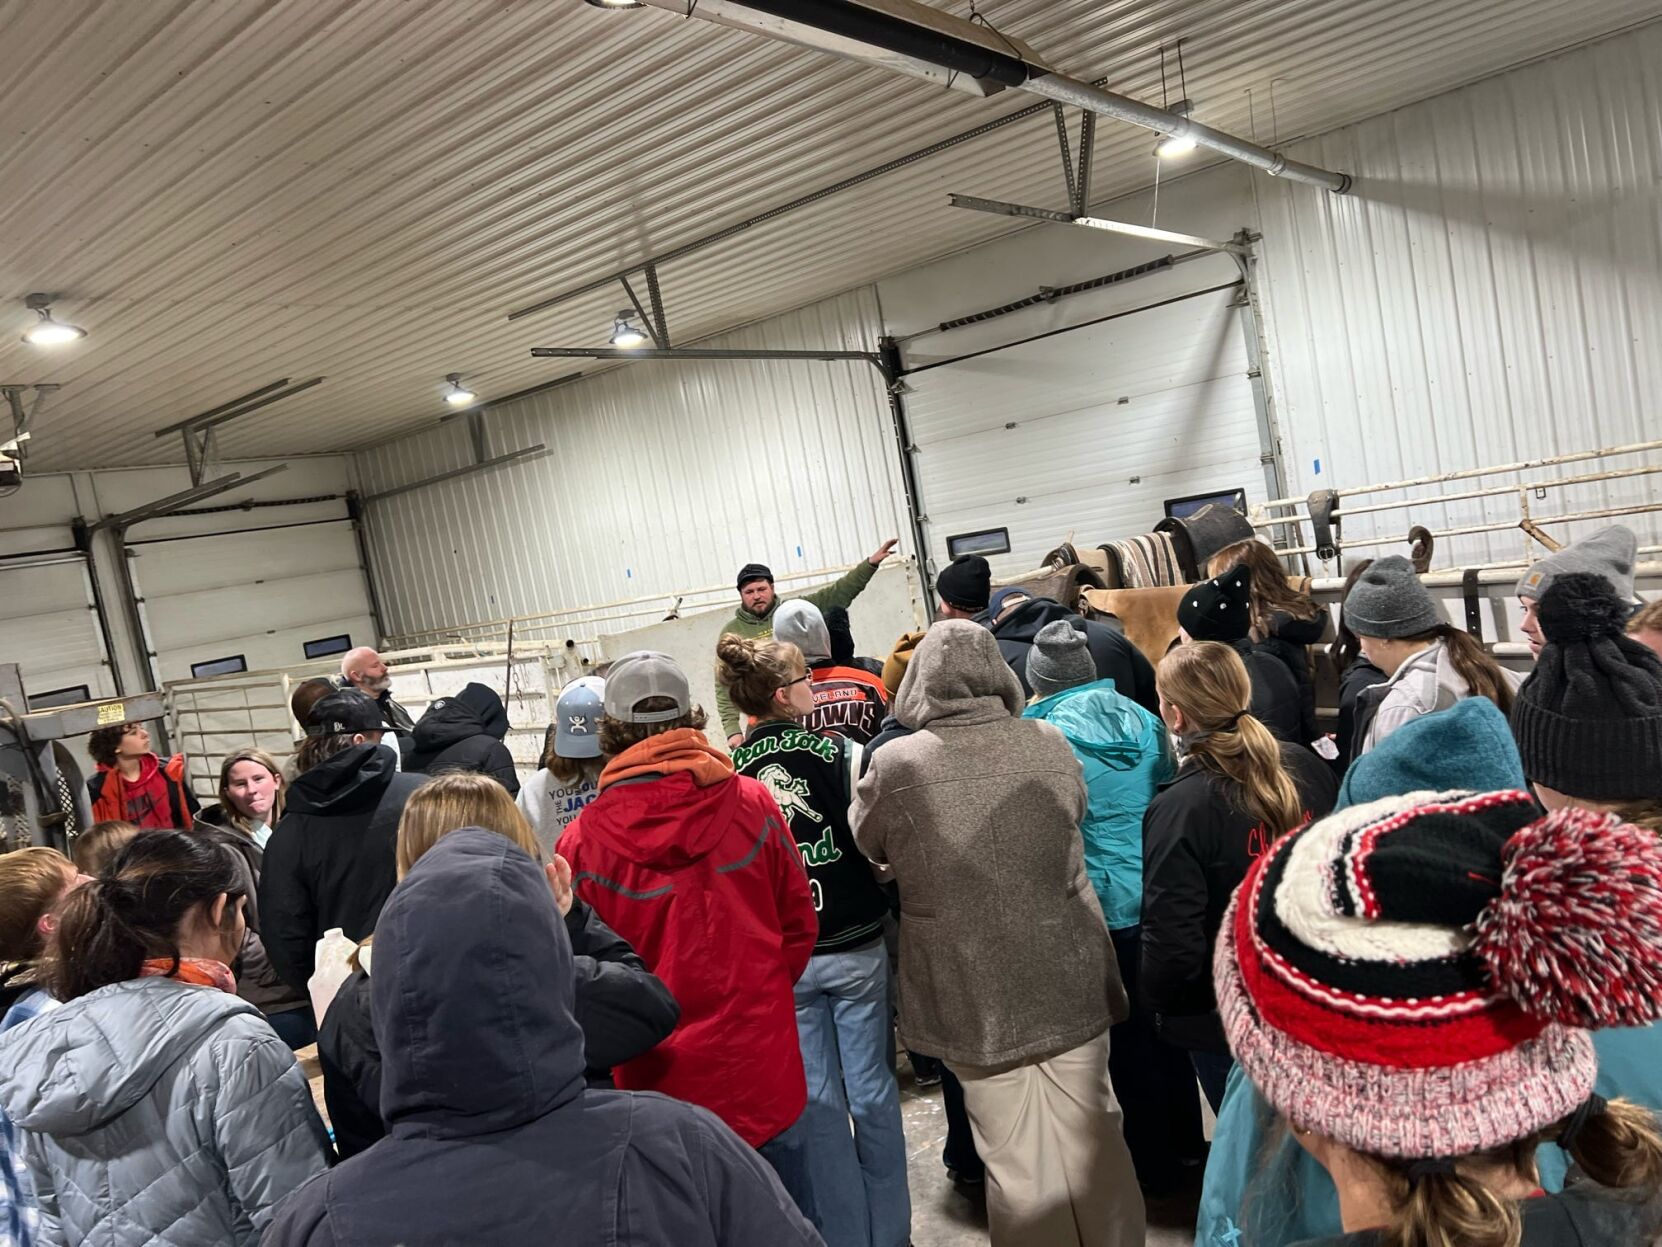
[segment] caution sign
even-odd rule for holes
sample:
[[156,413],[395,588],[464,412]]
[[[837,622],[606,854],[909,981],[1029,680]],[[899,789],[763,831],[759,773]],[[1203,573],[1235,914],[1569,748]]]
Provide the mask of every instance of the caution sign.
[[101,726],[116,725],[127,721],[125,702],[110,702],[97,706],[97,723]]

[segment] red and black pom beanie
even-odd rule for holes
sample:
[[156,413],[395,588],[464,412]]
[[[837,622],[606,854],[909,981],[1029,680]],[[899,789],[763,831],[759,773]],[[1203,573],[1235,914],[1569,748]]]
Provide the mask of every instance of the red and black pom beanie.
[[1294,1124],[1368,1153],[1403,1158],[1458,1157],[1522,1139],[1574,1111],[1591,1094],[1597,1069],[1589,1028],[1647,1023],[1662,1015],[1662,840],[1608,814],[1568,808],[1545,817],[1526,793],[1419,792],[1354,807],[1285,835],[1257,860],[1231,903],[1216,947],[1214,972],[1220,1011],[1235,1058],[1261,1093]]
[[1537,617],[1546,641],[1533,671],[1520,689],[1510,718],[1526,777],[1567,795],[1594,801],[1627,801],[1662,797],[1662,659],[1624,631],[1631,608],[1605,576],[1578,571],[1554,576],[1539,601]]

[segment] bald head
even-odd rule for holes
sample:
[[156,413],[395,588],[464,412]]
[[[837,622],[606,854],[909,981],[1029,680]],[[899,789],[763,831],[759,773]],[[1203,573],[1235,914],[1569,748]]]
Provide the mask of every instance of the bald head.
[[390,688],[391,681],[386,664],[375,649],[364,646],[352,649],[343,656],[341,666],[341,676],[350,685],[369,696],[374,697]]

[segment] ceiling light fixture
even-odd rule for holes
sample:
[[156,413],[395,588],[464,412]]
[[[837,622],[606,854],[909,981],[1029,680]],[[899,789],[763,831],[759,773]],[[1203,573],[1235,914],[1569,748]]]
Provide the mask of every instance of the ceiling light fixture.
[[446,402],[454,406],[464,406],[473,403],[477,397],[474,392],[462,386],[460,373],[450,373],[446,378],[450,388],[446,391],[444,397]]
[[644,7],[639,0],[586,0],[586,2],[595,7],[612,10],[631,9]]
[[23,334],[23,341],[31,345],[49,347],[63,345],[86,337],[86,331],[82,328],[53,319],[49,311],[54,295],[42,293],[31,293],[25,297],[25,306],[39,314],[39,321]]
[[[1162,109],[1183,118],[1186,123],[1192,118],[1194,107],[1193,101],[1187,96],[1186,77],[1182,51],[1183,39],[1178,39],[1175,48],[1181,98],[1175,103],[1169,103],[1166,70],[1166,46],[1160,47],[1160,62],[1162,93]],[[1174,134],[1167,135],[1157,143],[1153,153],[1159,159],[1169,159],[1184,156],[1196,150],[1197,144],[1188,132],[1189,128],[1185,123],[1184,129]]]
[[639,347],[649,341],[649,336],[642,330],[632,325],[629,320],[630,309],[622,309],[616,313],[612,333],[609,340],[611,346],[623,348]]

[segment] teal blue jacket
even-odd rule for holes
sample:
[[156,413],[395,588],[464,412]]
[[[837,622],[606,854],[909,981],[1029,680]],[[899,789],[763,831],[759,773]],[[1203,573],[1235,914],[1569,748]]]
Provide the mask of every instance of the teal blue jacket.
[[1175,769],[1167,734],[1159,718],[1117,691],[1113,679],[1103,679],[1055,693],[1027,707],[1022,717],[1047,721],[1062,731],[1084,771],[1088,804],[1082,830],[1086,869],[1111,931],[1134,926],[1140,921],[1143,859],[1142,817],[1159,784],[1171,779]]

